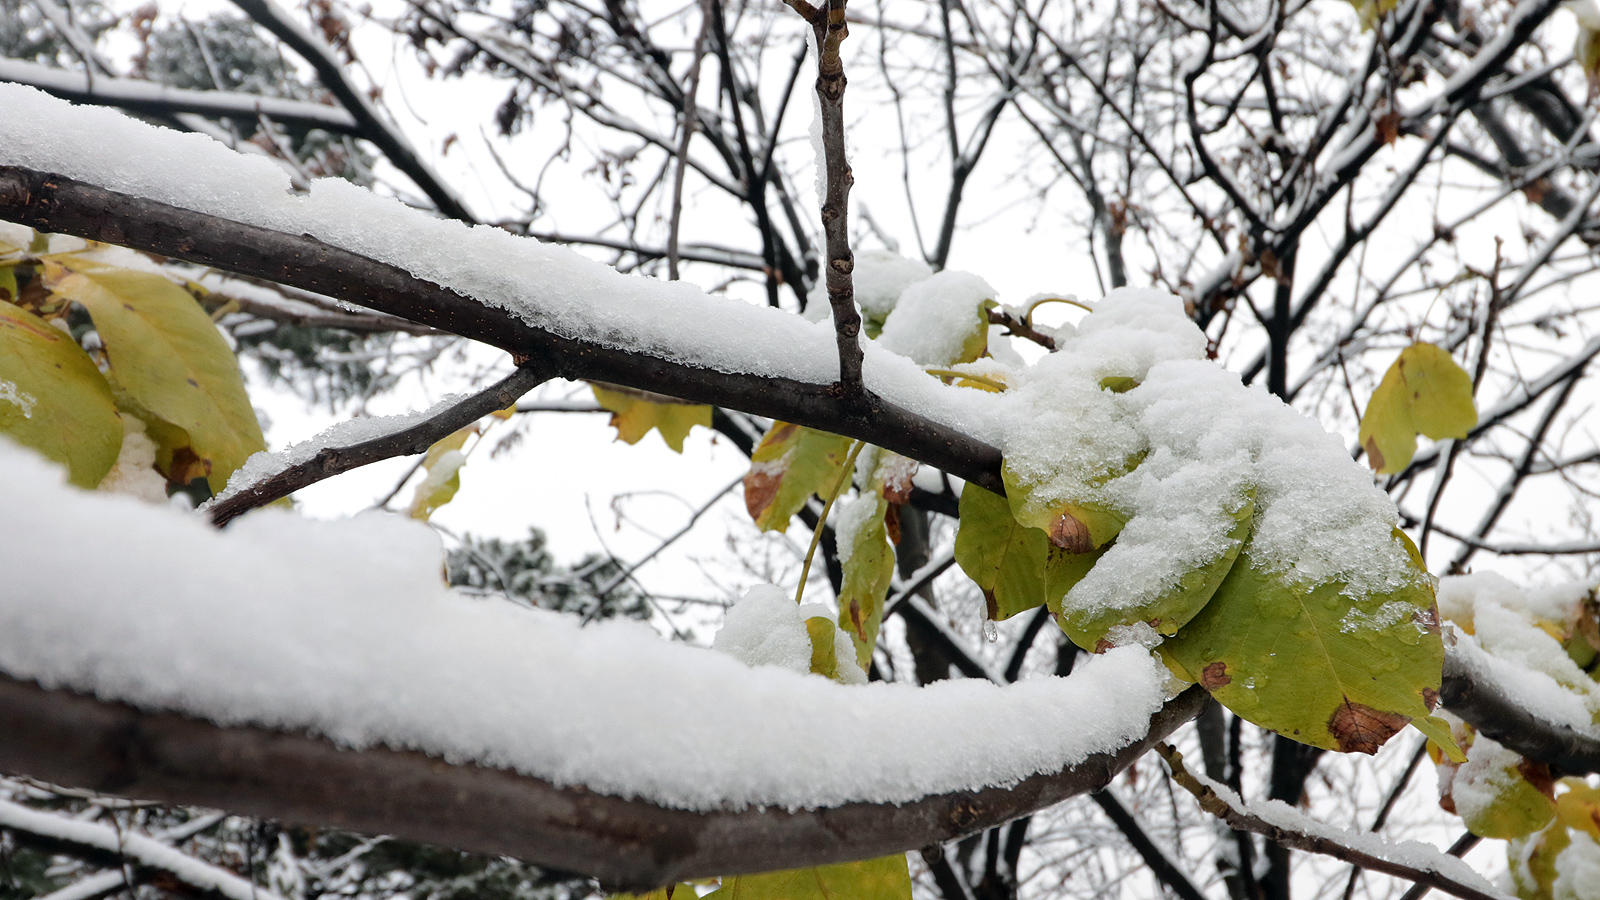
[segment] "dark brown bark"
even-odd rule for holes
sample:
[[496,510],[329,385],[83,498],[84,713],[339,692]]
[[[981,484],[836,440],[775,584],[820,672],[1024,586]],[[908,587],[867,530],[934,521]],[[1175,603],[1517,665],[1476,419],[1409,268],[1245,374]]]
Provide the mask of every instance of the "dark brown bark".
[[739,410],[857,438],[929,464],[1000,493],[1000,451],[945,426],[923,419],[870,393],[841,398],[835,386],[805,383],[783,378],[719,372],[641,353],[560,337],[399,269],[303,236],[277,232],[110,191],[67,178],[18,167],[0,166],[0,218],[47,231],[113,243],[302,288],[499,347],[518,359],[548,366],[553,377],[607,382]]
[[693,878],[800,867],[904,852],[969,835],[1103,785],[1199,711],[1209,698],[1193,687],[1156,712],[1145,735],[1115,754],[1097,754],[1068,769],[1029,777],[1012,787],[931,796],[903,804],[852,803],[814,811],[754,808],[693,812],[594,793],[500,770],[452,764],[419,753],[379,748],[357,751],[340,748],[323,738],[246,726],[225,727],[170,713],[152,712],[0,676],[0,770],[107,793],[211,808],[305,825],[325,825],[525,859],[543,866],[588,874],[613,887],[641,889]]

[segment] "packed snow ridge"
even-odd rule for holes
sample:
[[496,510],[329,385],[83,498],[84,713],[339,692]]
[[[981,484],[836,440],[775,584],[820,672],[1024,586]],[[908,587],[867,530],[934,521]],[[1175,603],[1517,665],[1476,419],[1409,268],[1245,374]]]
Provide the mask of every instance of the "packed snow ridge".
[[[419,523],[381,513],[322,523],[272,509],[258,511],[219,533],[194,515],[122,496],[78,491],[52,465],[0,438],[0,666],[5,675],[154,709],[173,710],[219,722],[318,733],[344,746],[405,748],[681,808],[830,806],[850,801],[905,802],[931,794],[1011,784],[1036,773],[1056,771],[1141,736],[1166,696],[1167,675],[1142,647],[1099,655],[1068,678],[1040,677],[1003,688],[973,680],[953,680],[922,688],[894,684],[846,685],[795,671],[782,646],[764,649],[772,664],[749,667],[731,654],[664,641],[646,625],[626,621],[582,627],[571,617],[451,592],[441,582],[441,549],[435,534]],[[728,635],[732,650],[756,637]]]

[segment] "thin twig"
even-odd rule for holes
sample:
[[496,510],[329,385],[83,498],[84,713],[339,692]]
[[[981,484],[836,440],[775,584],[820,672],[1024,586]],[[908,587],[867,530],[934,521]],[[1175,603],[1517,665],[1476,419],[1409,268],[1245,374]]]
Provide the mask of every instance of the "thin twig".
[[[1358,865],[1362,868],[1405,879],[1468,900],[1507,900],[1505,895],[1494,892],[1485,881],[1482,888],[1471,885],[1437,868],[1423,868],[1382,852],[1354,847],[1326,834],[1320,834],[1272,822],[1254,812],[1232,789],[1190,771],[1184,766],[1181,754],[1169,744],[1161,743],[1155,749],[1168,763],[1173,780],[1190,792],[1204,810],[1222,820],[1232,829],[1259,834],[1282,846],[1325,855]],[[1403,854],[1407,860],[1417,859],[1422,845],[1408,841]],[[1439,853],[1434,865],[1444,862],[1444,854]],[[1305,819],[1306,826],[1318,824]]]
[[527,365],[488,388],[459,402],[431,418],[383,436],[344,446],[324,447],[305,460],[288,466],[240,491],[224,494],[205,509],[213,525],[220,528],[239,515],[287,496],[297,490],[348,470],[398,456],[425,453],[433,443],[492,412],[512,406],[519,397],[550,377],[543,366]]

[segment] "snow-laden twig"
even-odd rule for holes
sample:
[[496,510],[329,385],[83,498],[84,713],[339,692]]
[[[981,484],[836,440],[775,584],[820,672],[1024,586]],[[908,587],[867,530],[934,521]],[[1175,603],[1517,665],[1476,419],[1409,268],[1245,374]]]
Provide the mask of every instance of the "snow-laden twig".
[[[184,884],[206,891],[214,891],[229,900],[284,900],[279,895],[251,883],[228,871],[197,859],[149,836],[34,809],[0,799],[0,826],[40,837],[122,857],[136,864],[167,872]],[[122,873],[110,873],[120,881]]]
[[1364,868],[1424,885],[1466,900],[1509,900],[1463,861],[1416,841],[1390,842],[1372,835],[1349,831],[1312,820],[1283,802],[1247,803],[1232,789],[1185,767],[1180,753],[1169,744],[1158,744],[1157,751],[1168,763],[1173,779],[1195,797],[1202,809],[1224,821],[1231,829],[1259,834],[1283,846],[1333,857]]
[[349,470],[393,457],[425,453],[432,444],[492,412],[511,407],[518,398],[550,377],[542,365],[525,365],[485,390],[418,417],[410,415],[360,420],[334,427],[341,432],[353,424],[360,427],[361,440],[339,439],[340,434],[325,435],[276,455],[257,455],[236,473],[226,489],[204,508],[213,524],[220,527],[246,511],[263,506],[307,486]]

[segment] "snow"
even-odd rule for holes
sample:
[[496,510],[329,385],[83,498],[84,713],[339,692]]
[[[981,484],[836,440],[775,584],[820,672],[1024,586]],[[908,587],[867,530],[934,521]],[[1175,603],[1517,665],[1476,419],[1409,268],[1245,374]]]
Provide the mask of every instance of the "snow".
[[1571,834],[1572,843],[1558,854],[1555,861],[1556,877],[1551,887],[1552,900],[1600,900],[1600,845],[1587,833],[1575,830]]
[[5,379],[0,379],[0,402],[4,402],[14,406],[21,410],[23,418],[30,420],[37,403],[37,398],[32,394],[22,390],[16,383]]
[[966,272],[945,271],[907,287],[884,325],[878,341],[880,345],[923,366],[946,367],[958,361],[968,337],[981,329],[986,335],[988,327],[981,311],[982,304],[995,298],[995,290],[980,277]]
[[1485,735],[1476,734],[1467,750],[1467,761],[1458,767],[1441,766],[1441,770],[1454,767],[1454,773],[1448,776],[1441,771],[1441,783],[1448,777],[1448,794],[1454,803],[1455,812],[1469,823],[1481,822],[1493,815],[1492,810],[1501,798],[1508,796],[1522,778],[1517,766],[1525,760],[1518,754],[1506,748]]
[[1455,637],[1454,654],[1475,676],[1498,686],[1513,703],[1546,720],[1565,725],[1581,733],[1600,737],[1600,684],[1579,668],[1556,638],[1540,625],[1540,620],[1559,628],[1567,625],[1591,586],[1588,581],[1528,592],[1496,573],[1485,572],[1441,579],[1437,597],[1441,618],[1452,624],[1448,633]]
[[[1158,291],[1120,290],[1103,299],[1056,352],[1022,374],[1020,387],[1001,396],[1007,432],[1001,446],[1014,481],[1028,490],[1027,505],[1039,519],[1068,502],[1114,510],[1128,518],[1116,542],[1065,598],[1068,605],[1091,610],[1135,608],[1170,590],[1187,573],[1214,560],[1233,547],[1234,515],[1248,496],[1254,497],[1256,525],[1250,549],[1253,558],[1291,583],[1309,586],[1337,581],[1354,597],[1393,591],[1417,576],[1391,532],[1398,519],[1392,502],[1349,457],[1341,441],[1261,389],[1244,387],[1236,376],[1205,360],[1206,338],[1185,315],[1181,300]],[[1139,385],[1120,393],[1102,387],[1103,378],[1135,380]]]
[[812,618],[821,618],[832,626],[833,648],[838,664],[837,671],[847,683],[866,684],[866,673],[854,664],[855,648],[849,636],[837,625],[833,611],[821,604],[798,605],[781,589],[769,584],[754,586],[728,611],[723,625],[714,638],[713,649],[728,654],[750,666],[773,666],[802,674],[811,674],[812,646],[806,623]]
[[101,491],[126,494],[151,503],[167,503],[166,478],[155,469],[157,446],[146,433],[144,423],[133,415],[120,415],[124,436],[117,460],[98,486]]
[[576,618],[451,592],[441,583],[439,539],[421,523],[377,513],[337,522],[314,522],[274,509],[260,510],[219,533],[193,514],[67,487],[60,469],[7,442],[0,453],[0,666],[11,677],[213,720],[322,734],[344,746],[407,748],[683,808],[834,805],[851,801],[905,802],[928,794],[1010,784],[1118,748],[1142,733],[1166,696],[1164,669],[1141,647],[1122,648],[1095,657],[1067,679],[1040,676],[1004,688],[965,678],[922,688],[891,684],[848,686],[768,665],[751,668],[724,653],[666,642],[640,622],[581,625]]

